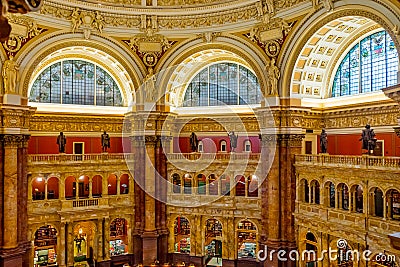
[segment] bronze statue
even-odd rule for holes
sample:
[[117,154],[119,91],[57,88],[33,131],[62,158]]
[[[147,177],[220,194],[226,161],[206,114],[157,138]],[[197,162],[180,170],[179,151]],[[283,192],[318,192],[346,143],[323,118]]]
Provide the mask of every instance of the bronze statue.
[[107,132],[105,130],[101,136],[102,150],[102,152],[107,152],[107,149],[110,148],[110,139],[109,134],[105,133]]
[[367,150],[368,150],[368,154],[375,149],[377,139],[375,138],[376,134],[374,133],[373,129],[371,129],[369,124],[368,124],[364,127],[366,128],[362,130],[361,138],[358,140],[362,141],[362,149]]
[[192,152],[197,152],[198,148],[199,139],[198,141],[196,134],[193,132],[192,131],[190,138],[190,145]]
[[326,129],[322,129],[322,130],[320,138],[320,147],[321,153],[327,153],[327,147],[328,141],[327,134],[325,130]]
[[59,136],[57,138],[57,143],[59,147],[59,153],[65,153],[66,139],[65,135],[63,135],[63,132],[60,132]]
[[231,152],[235,152],[234,151],[237,146],[237,143],[238,135],[235,135],[234,131],[230,131],[228,134],[228,135],[230,139],[230,146]]

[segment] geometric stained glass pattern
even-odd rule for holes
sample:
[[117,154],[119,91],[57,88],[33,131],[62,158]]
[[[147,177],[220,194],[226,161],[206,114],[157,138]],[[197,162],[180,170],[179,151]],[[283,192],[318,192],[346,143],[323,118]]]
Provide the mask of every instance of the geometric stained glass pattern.
[[261,99],[261,93],[259,84],[256,76],[248,69],[241,65],[235,63],[225,62],[211,65],[202,70],[192,79],[187,88],[185,94],[183,106],[187,107],[202,106],[235,105],[259,104]]
[[394,43],[389,34],[385,31],[380,31],[364,38],[352,48],[342,61],[335,75],[332,91],[332,97],[358,94],[381,90],[383,88],[397,84],[398,58],[398,54]]
[[123,101],[121,93],[115,81],[108,73],[98,66],[89,62],[81,60],[66,60],[56,63],[46,68],[37,78],[33,84],[29,98],[31,102],[49,103],[66,104],[86,105],[109,106],[123,106]]

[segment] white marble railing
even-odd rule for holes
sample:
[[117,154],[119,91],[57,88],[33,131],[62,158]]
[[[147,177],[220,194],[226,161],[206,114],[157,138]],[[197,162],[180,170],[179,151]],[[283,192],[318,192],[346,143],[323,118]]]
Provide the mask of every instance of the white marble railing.
[[129,160],[133,159],[133,154],[115,153],[104,153],[100,154],[85,154],[81,155],[71,154],[36,154],[28,156],[28,162],[33,164],[38,163],[49,163],[72,162],[78,162],[113,161],[122,161]]
[[257,153],[172,153],[167,155],[170,160],[193,160],[191,161],[200,160],[259,160],[261,154]]
[[330,155],[321,154],[317,155],[295,155],[295,163],[298,165],[308,165],[323,166],[342,167],[367,168],[393,168],[400,169],[400,157],[390,157],[364,156],[357,156],[335,155]]

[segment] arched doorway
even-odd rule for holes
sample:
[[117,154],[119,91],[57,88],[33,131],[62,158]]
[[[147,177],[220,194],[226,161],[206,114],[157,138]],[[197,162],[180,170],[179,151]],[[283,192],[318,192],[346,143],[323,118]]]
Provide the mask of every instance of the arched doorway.
[[94,223],[90,221],[86,221],[84,222],[80,222],[75,225],[73,229],[73,250],[74,262],[93,262],[93,253],[95,245],[95,239],[96,227]]
[[237,241],[238,259],[256,259],[257,249],[257,230],[256,226],[250,221],[248,220],[244,220],[240,222],[239,221],[237,228]]
[[207,257],[206,264],[214,266],[222,266],[222,224],[216,219],[209,219],[206,221],[205,238],[205,254]]
[[33,264],[34,267],[45,266],[57,266],[57,230],[53,226],[49,225],[45,225],[40,227],[35,233],[34,240],[34,260]]
[[183,217],[177,217],[174,223],[174,252],[179,253],[189,254],[190,252],[190,235],[191,233],[190,228],[190,224],[187,218]]
[[127,254],[128,252],[128,224],[126,219],[122,218],[115,218],[110,224],[110,256],[114,256]]

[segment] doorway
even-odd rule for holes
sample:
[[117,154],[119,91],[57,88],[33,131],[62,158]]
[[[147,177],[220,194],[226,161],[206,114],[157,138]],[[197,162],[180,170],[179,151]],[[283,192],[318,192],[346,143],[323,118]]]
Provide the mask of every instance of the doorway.
[[73,145],[73,154],[76,155],[76,160],[82,160],[82,156],[84,153],[84,142],[74,142]]

